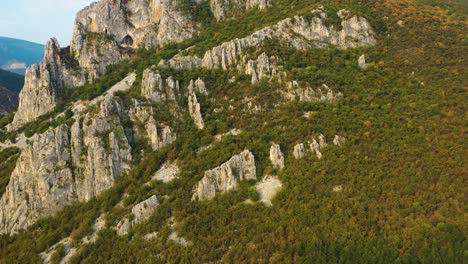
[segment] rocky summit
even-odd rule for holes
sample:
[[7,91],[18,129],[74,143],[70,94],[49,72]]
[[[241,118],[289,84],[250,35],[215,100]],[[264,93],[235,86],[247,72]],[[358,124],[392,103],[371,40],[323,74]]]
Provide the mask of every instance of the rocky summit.
[[391,263],[462,263],[466,250],[463,214],[465,162],[464,131],[466,77],[464,33],[466,17],[461,1],[440,1],[184,0],[99,0],[77,12],[70,43],[60,43],[53,37],[46,43],[43,61],[28,67],[19,97],[1,87],[0,129],[0,263]]

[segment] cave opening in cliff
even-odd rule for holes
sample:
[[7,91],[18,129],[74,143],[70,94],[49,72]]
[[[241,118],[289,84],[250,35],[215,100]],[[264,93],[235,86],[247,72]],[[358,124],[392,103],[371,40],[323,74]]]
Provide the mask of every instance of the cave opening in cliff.
[[132,46],[134,41],[133,42],[133,38],[129,35],[128,35],[124,37],[121,43],[123,45],[128,46]]

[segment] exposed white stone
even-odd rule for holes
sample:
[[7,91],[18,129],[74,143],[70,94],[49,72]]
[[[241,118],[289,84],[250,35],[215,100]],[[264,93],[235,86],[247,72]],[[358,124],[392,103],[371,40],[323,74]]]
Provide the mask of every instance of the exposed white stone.
[[284,155],[279,145],[277,144],[273,144],[270,149],[270,160],[275,168],[279,169],[283,169],[285,165],[284,164]]
[[307,150],[302,142],[299,144],[295,145],[293,153],[293,155],[296,159],[300,159],[301,158],[306,154]]
[[265,176],[263,180],[258,183],[257,182],[256,188],[260,196],[260,201],[262,201],[265,205],[269,206],[273,205],[271,201],[279,190],[282,188],[282,184],[278,177],[272,176]]
[[179,169],[176,163],[177,162],[165,162],[160,168],[152,177],[153,180],[159,180],[165,183],[169,182],[177,178],[178,172],[179,174]]
[[117,225],[116,229],[118,235],[122,236],[128,234],[131,229],[136,225],[143,222],[148,219],[159,205],[159,201],[155,195],[154,195],[131,208],[132,216],[131,221],[129,216],[124,217]]
[[228,161],[217,167],[211,170],[205,171],[204,177],[202,179],[194,188],[192,200],[208,200],[213,198],[218,193],[223,193],[236,188],[239,181],[251,179],[256,179],[256,169],[254,156],[250,151],[246,150],[238,155],[234,156]]
[[201,114],[201,107],[199,103],[196,95],[194,91],[191,91],[193,92],[189,94],[188,99],[188,107],[190,116],[193,118],[195,124],[198,128],[199,129],[203,129],[205,125]]
[[142,88],[141,90],[142,96],[154,102],[157,102],[165,100],[175,100],[179,93],[179,81],[175,80],[171,77],[166,79],[162,78],[158,71],[153,68],[149,68],[144,71],[142,81]]
[[361,69],[365,70],[369,67],[368,66],[366,62],[366,58],[364,54],[360,56],[358,60],[358,64]]
[[346,141],[347,140],[343,137],[338,135],[335,135],[333,142],[333,144],[339,146],[345,143]]

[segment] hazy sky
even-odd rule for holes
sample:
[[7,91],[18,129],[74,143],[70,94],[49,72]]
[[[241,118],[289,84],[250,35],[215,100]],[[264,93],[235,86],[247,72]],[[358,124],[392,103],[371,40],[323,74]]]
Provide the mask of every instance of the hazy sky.
[[43,44],[51,37],[56,37],[59,41],[62,47],[69,45],[73,29],[73,24],[76,12],[96,0],[0,0],[0,36],[16,38],[27,40]]

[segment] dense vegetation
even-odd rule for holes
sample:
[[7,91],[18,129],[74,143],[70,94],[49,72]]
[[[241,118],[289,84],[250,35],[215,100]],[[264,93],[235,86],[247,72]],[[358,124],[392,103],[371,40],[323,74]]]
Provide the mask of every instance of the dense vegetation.
[[[96,243],[87,245],[72,259],[72,263],[130,262],[147,263],[204,263],[209,262],[252,263],[463,263],[466,256],[464,189],[466,176],[464,137],[465,132],[466,72],[464,58],[459,54],[466,54],[465,21],[467,17],[458,1],[388,1],[326,1],[330,8],[346,7],[369,18],[376,27],[380,38],[376,47],[352,50],[327,50],[297,51],[276,43],[264,43],[270,55],[279,55],[292,78],[317,88],[324,83],[345,95],[344,99],[330,103],[305,103],[294,101],[279,106],[278,84],[265,82],[252,87],[248,77],[232,72],[197,70],[180,72],[171,70],[161,71],[164,76],[172,75],[186,87],[189,80],[201,77],[206,83],[211,95],[200,98],[207,129],[198,132],[187,115],[181,119],[171,118],[167,105],[154,105],[170,125],[175,128],[178,138],[173,145],[135,160],[135,167],[130,174],[120,178],[115,186],[88,203],[71,205],[52,217],[41,220],[28,231],[11,237],[0,237],[0,263],[40,263],[38,254],[69,235],[77,242],[92,231],[90,226],[99,214],[107,212],[107,226],[114,226],[129,209],[114,206],[121,201],[130,206],[155,194],[161,197],[167,196],[150,220],[138,226],[129,236],[118,237],[112,229],[101,231]],[[239,20],[217,23],[208,18],[202,21],[211,25],[201,36],[183,43],[155,50],[140,50],[131,61],[114,69],[94,84],[73,92],[85,99],[97,96],[131,70],[136,70],[140,79],[143,69],[175,54],[186,45],[195,44],[194,52],[199,53],[223,41],[241,36],[293,14],[305,13],[321,1],[279,1],[268,11],[255,10],[241,15]],[[244,200],[257,198],[251,191],[252,182],[243,183],[237,190],[203,203],[190,201],[192,188],[206,170],[218,165],[247,147],[256,155],[258,175],[277,173],[284,186],[273,202],[273,208],[258,203],[245,205]],[[298,161],[291,157],[293,146],[310,138],[322,132],[329,140],[335,133],[347,137],[345,146],[327,148],[321,161],[309,156]],[[155,182],[144,185],[166,159],[177,159],[181,172],[180,178],[168,184]],[[286,154],[286,169],[276,173],[267,159],[271,142],[279,143]],[[177,222],[176,231],[192,243],[186,248],[167,239],[170,233],[167,223],[172,215]],[[257,113],[242,110],[244,97],[253,97],[264,111]],[[232,128],[242,129],[244,133],[215,142],[212,136],[226,132]],[[368,70],[361,70],[357,65],[357,58],[364,52],[372,64]],[[123,100],[138,94],[138,81],[131,91],[119,94]],[[154,241],[145,241],[142,236],[152,232],[160,232]],[[334,185],[343,185],[343,191],[338,193],[331,191]],[[210,144],[211,148],[199,152],[200,147]],[[313,117],[305,118],[304,112],[311,112]],[[231,76],[236,76],[236,82],[230,83]],[[396,25],[401,19],[405,26]]]

